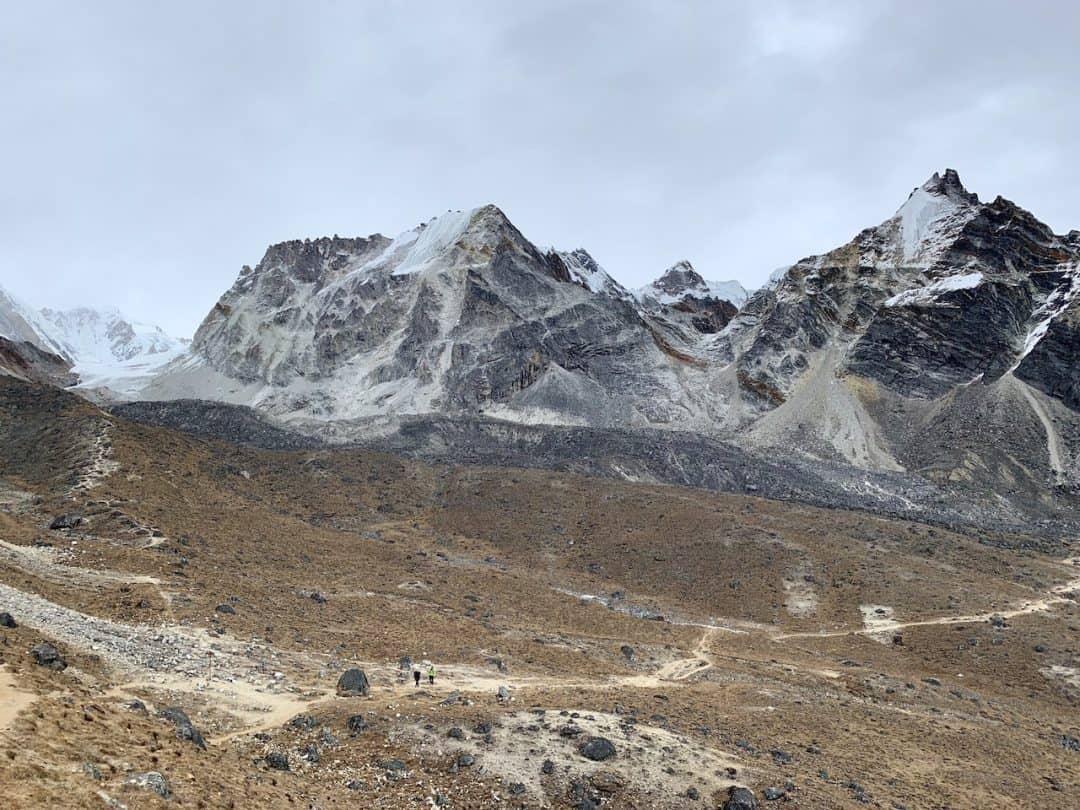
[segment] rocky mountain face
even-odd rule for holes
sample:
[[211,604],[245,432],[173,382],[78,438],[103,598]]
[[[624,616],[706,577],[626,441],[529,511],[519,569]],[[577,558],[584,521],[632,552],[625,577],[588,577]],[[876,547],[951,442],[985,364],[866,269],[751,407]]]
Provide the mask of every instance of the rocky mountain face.
[[79,385],[85,388],[108,388],[119,394],[134,394],[154,373],[186,351],[186,341],[173,338],[157,327],[126,320],[117,310],[82,307],[62,311],[50,309],[36,310],[0,289],[0,339],[4,340],[3,353],[12,369],[20,368],[35,379],[65,386]]
[[470,211],[448,213],[392,240],[377,234],[366,238],[295,241],[272,246],[254,269],[246,268],[198,329],[192,347],[192,360],[162,376],[149,391],[156,398],[224,391],[224,399],[248,403],[279,416],[336,420],[430,413],[484,414],[518,421],[602,425],[676,424],[688,418],[704,426],[712,419],[703,377],[704,365],[682,331],[651,316],[582,249],[568,253],[538,250],[492,205]]
[[[706,282],[687,261],[678,263],[652,284],[633,294],[609,276],[586,251],[539,251],[493,206],[444,215],[398,237],[331,238],[275,244],[255,268],[246,268],[197,330],[190,357],[173,364],[143,392],[146,399],[198,398],[252,406],[308,435],[407,447],[387,437],[417,430],[417,420],[451,419],[458,428],[427,432],[457,448],[476,420],[495,420],[483,437],[520,435],[508,424],[589,428],[596,455],[605,453],[604,431],[647,428],[689,431],[733,443],[761,459],[823,464],[820,475],[835,477],[835,465],[909,477],[881,497],[891,502],[930,483],[955,498],[978,502],[988,520],[1058,519],[1073,508],[1080,476],[1080,419],[1077,382],[1080,233],[1057,236],[1030,214],[1002,197],[983,204],[950,169],[914,190],[895,215],[829,253],[800,260],[742,303],[742,289]],[[602,467],[616,473],[632,468],[622,452]],[[649,462],[648,469],[690,469],[694,464]]]

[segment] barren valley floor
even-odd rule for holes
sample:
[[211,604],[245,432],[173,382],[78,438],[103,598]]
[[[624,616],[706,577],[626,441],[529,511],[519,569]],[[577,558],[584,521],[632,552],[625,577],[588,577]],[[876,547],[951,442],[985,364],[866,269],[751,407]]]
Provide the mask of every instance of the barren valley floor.
[[[0,379],[0,607],[14,626],[0,627],[0,796],[9,807],[649,807],[722,807],[733,785],[750,787],[762,806],[817,808],[1066,808],[1080,803],[1080,559],[1067,542],[1057,554],[1036,553],[1020,537],[1004,544],[917,523],[762,499],[532,470],[435,466],[359,450],[253,451],[124,421],[62,392]],[[367,696],[338,696],[338,676],[353,666],[364,670],[372,688]],[[436,665],[436,681],[415,686],[401,677],[400,658]],[[42,642],[53,645],[67,666],[52,661]]]

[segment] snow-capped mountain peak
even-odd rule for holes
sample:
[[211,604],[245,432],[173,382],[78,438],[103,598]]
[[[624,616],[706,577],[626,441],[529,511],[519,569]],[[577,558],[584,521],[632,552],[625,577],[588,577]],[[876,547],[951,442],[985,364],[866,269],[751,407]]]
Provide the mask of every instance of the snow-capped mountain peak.
[[88,388],[107,387],[120,394],[133,393],[142,382],[185,351],[188,342],[171,337],[158,327],[127,320],[116,308],[78,307],[66,310],[35,309],[0,289],[0,336],[18,343],[27,343],[70,364],[80,386]]
[[941,247],[975,215],[979,201],[977,195],[966,191],[956,170],[946,169],[944,176],[935,172],[921,187],[915,189],[897,212],[892,221],[898,224],[899,248],[899,260],[909,264],[927,263],[938,256]]
[[636,291],[638,299],[644,301],[651,299],[662,305],[675,305],[690,297],[703,300],[712,299],[731,302],[737,308],[749,297],[746,290],[738,281],[708,281],[699,274],[688,260],[680,260],[670,267],[655,281]]

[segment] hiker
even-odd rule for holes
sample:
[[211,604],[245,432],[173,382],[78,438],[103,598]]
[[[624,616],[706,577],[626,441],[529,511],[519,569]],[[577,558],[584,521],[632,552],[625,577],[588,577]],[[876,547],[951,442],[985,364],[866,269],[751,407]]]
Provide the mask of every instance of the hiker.
[[418,687],[420,683],[421,676],[421,672],[419,668],[416,668],[413,673],[415,686]]
[[429,666],[428,673],[429,684],[433,685],[435,681],[436,670],[433,664]]

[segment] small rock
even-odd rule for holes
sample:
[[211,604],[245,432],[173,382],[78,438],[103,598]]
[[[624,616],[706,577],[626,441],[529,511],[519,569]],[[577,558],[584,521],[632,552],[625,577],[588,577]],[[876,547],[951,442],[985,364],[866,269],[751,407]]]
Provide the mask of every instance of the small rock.
[[67,662],[61,655],[55,646],[47,642],[42,642],[32,647],[30,652],[37,664],[46,667],[55,671],[61,671],[67,668]]
[[222,614],[227,614],[234,615],[236,612],[234,608],[229,604],[227,603],[218,604],[215,608],[215,611]]
[[466,753],[462,753],[457,758],[456,763],[459,768],[471,767],[475,762],[475,757]]
[[486,735],[491,733],[492,729],[492,724],[488,721],[478,721],[473,729],[474,733],[481,735]]
[[357,668],[352,668],[345,671],[340,677],[337,684],[337,692],[340,695],[353,696],[367,696],[370,692],[370,683],[364,671]]
[[758,810],[759,807],[755,795],[749,789],[741,787],[730,787],[728,797],[722,806],[722,810]]
[[545,759],[542,764],[541,768],[541,772],[546,775],[550,775],[554,773],[555,767],[553,761],[549,759]]
[[347,789],[354,791],[364,790],[364,783],[356,779],[347,781],[345,785]]
[[312,744],[308,744],[301,753],[301,757],[305,760],[316,765],[320,760],[320,754],[316,745]]
[[17,624],[13,617],[10,613],[5,611],[6,612],[0,612],[0,627],[13,628],[17,627]]
[[290,767],[288,757],[285,753],[277,751],[271,751],[265,755],[264,760],[269,767],[275,770],[284,771],[289,771]]
[[447,736],[454,739],[459,739],[459,740],[464,738],[464,734],[463,730],[459,727],[451,727],[447,733]]
[[93,762],[84,762],[82,766],[83,772],[92,779],[96,781],[100,781],[103,778],[99,768]]
[[407,771],[407,766],[402,760],[394,758],[379,760],[378,766],[385,770],[394,773],[403,773]]
[[504,685],[498,686],[497,695],[497,699],[501,702],[505,702],[510,700],[510,694],[509,689]]
[[934,677],[928,677],[923,679],[923,682],[929,685],[936,686],[941,686],[942,682],[938,678]]
[[763,794],[764,799],[768,801],[774,801],[782,798],[787,795],[787,791],[778,787],[768,787],[764,789]]
[[698,801],[700,798],[700,792],[694,787],[689,787],[684,794],[687,799],[694,801]]
[[635,652],[632,646],[626,645],[621,645],[620,651],[624,658],[628,661],[633,661],[635,656]]
[[190,741],[202,749],[206,749],[205,740],[200,730],[196,728],[182,709],[178,707],[168,707],[158,714],[159,716],[174,724],[176,737],[182,740]]
[[158,795],[163,798],[169,798],[170,792],[167,779],[159,772],[155,771],[132,774],[126,778],[124,783],[125,787],[150,791]]
[[289,720],[288,726],[294,729],[301,730],[309,730],[315,728],[319,725],[319,721],[313,716],[301,714],[296,716]]
[[613,795],[621,791],[624,786],[624,780],[617,774],[610,771],[599,771],[589,776],[589,781],[592,787],[600,793],[607,795]]
[[349,717],[346,722],[346,727],[350,734],[354,736],[361,733],[366,730],[368,726],[368,722],[364,715],[358,714]]
[[509,786],[508,791],[511,796],[520,796],[526,792],[526,786],[522,783],[511,783]]
[[778,764],[789,764],[792,760],[792,755],[789,753],[781,749],[771,749],[770,754],[775,762]]
[[991,626],[997,628],[1003,628],[1007,627],[1006,621],[1004,617],[999,614],[994,614],[988,620]]
[[616,756],[616,750],[614,745],[609,739],[602,737],[591,737],[583,743],[579,748],[581,755],[590,760],[595,761],[605,761]]
[[61,514],[54,518],[49,525],[49,530],[56,530],[71,529],[76,527],[82,523],[83,519],[81,515],[77,513]]
[[128,710],[146,715],[148,712],[146,705],[141,700],[133,699],[125,704],[125,706]]

